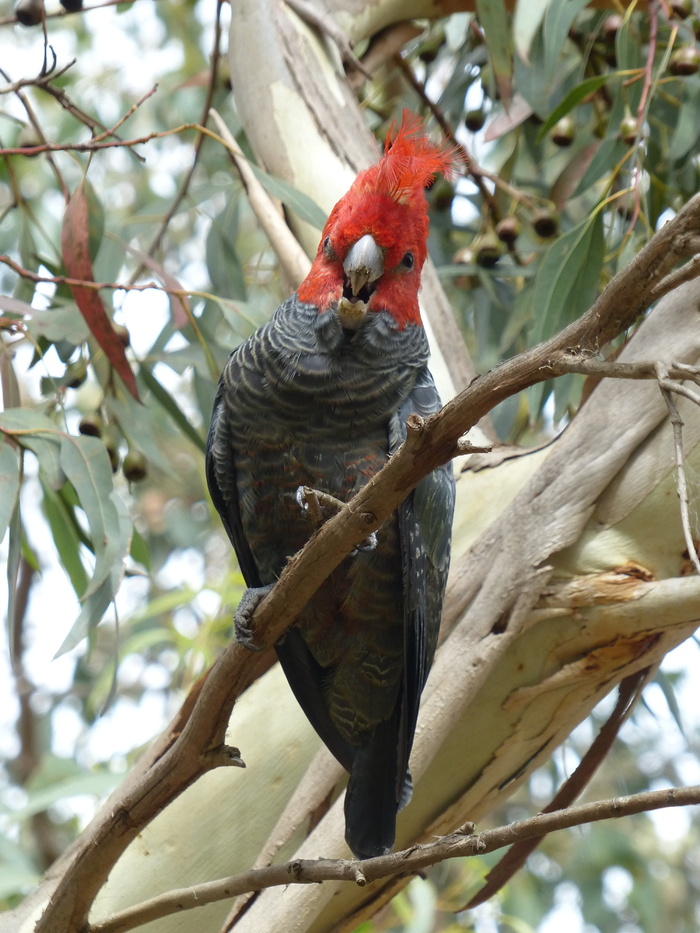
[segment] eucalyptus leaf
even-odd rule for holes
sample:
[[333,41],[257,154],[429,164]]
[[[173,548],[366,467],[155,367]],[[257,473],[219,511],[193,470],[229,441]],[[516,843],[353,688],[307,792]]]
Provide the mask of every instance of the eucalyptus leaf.
[[[596,211],[552,244],[542,262],[534,286],[532,305],[535,316],[532,343],[538,343],[550,336],[588,309],[595,295],[598,286],[604,253],[603,223],[600,209]],[[527,392],[532,415],[537,413],[543,398],[544,387],[540,384],[531,387]]]
[[56,492],[48,483],[42,481],[43,498],[42,503],[43,510],[50,527],[54,542],[61,562],[79,599],[85,593],[88,583],[88,575],[80,556],[81,538],[79,533],[75,516],[65,497]]
[[517,51],[524,59],[528,58],[532,42],[544,18],[546,11],[552,0],[518,0],[514,14],[513,31]]
[[239,257],[236,243],[238,234],[239,214],[237,195],[230,198],[224,210],[213,219],[206,240],[206,261],[214,292],[228,298],[245,300],[247,293],[242,264]]
[[266,173],[254,164],[250,163],[251,168],[258,179],[270,194],[278,199],[301,219],[321,231],[325,225],[326,216],[323,210],[307,195],[281,179]]
[[557,65],[566,46],[569,30],[579,12],[588,5],[589,0],[553,0],[548,6],[545,14],[542,32],[544,47],[544,62],[546,79],[551,82],[554,76]]
[[700,121],[698,117],[700,105],[700,82],[696,80],[685,82],[684,97],[669,147],[668,157],[671,161],[683,158],[695,145],[700,134]]
[[513,68],[513,43],[509,20],[506,9],[505,0],[476,0],[476,10],[479,21],[483,28],[485,40],[497,85],[502,98],[508,107],[511,97],[511,83]]
[[18,499],[20,485],[21,465],[21,459],[18,449],[6,440],[2,439],[0,443],[0,543],[3,540],[12,518]]
[[0,311],[20,317],[37,313],[35,308],[26,302],[14,297],[6,295],[0,295]]
[[536,140],[540,143],[561,118],[566,115],[587,97],[603,86],[613,78],[620,77],[619,73],[595,75],[583,81],[575,86],[554,109],[541,127]]
[[32,315],[25,323],[28,332],[36,338],[43,337],[52,342],[65,340],[74,346],[78,346],[86,341],[90,335],[90,330],[83,316],[74,302],[41,311],[34,311]]
[[121,561],[125,553],[121,545],[119,517],[113,494],[112,472],[110,462],[104,445],[99,438],[67,435],[62,438],[60,457],[63,470],[76,491],[89,526],[96,561],[90,582],[83,596],[84,600],[96,592],[109,577],[116,562]]
[[117,518],[117,534],[113,544],[118,556],[108,569],[107,575],[96,588],[94,582],[97,571],[97,567],[89,588],[82,600],[82,607],[79,615],[56,653],[57,658],[76,647],[101,621],[117,593],[124,571],[123,557],[129,552],[131,529],[131,521],[126,507],[122,501],[114,496],[112,502]]
[[38,813],[43,812],[51,806],[64,800],[78,796],[91,795],[102,797],[106,796],[121,781],[121,776],[103,771],[101,772],[79,774],[51,784],[35,791],[30,792],[26,804],[13,814],[16,819],[23,820]]
[[596,210],[579,224],[556,240],[548,250],[542,262],[534,285],[533,306],[536,315],[531,342],[538,343],[550,336],[589,307],[596,291],[602,260],[604,243],[601,210]]
[[170,423],[161,419],[159,409],[141,406],[129,396],[118,397],[114,395],[105,396],[105,408],[116,422],[126,438],[142,451],[147,459],[168,475],[177,475],[172,461],[162,451],[158,438],[166,433],[172,434]]
[[0,429],[13,437],[19,445],[31,451],[37,456],[41,470],[52,488],[59,489],[66,479],[60,464],[60,445],[62,433],[55,422],[37,410],[15,408],[0,412]]
[[182,411],[174,398],[162,385],[156,378],[150,368],[142,364],[139,375],[145,386],[181,431],[186,436],[203,452],[207,446],[205,440],[197,429],[192,425],[187,417]]

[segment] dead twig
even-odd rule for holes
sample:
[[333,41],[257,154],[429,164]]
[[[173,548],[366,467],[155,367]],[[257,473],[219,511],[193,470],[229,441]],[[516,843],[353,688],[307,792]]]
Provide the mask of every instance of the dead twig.
[[317,884],[324,881],[343,881],[361,885],[393,876],[417,873],[430,866],[450,858],[480,856],[520,841],[537,840],[554,831],[664,808],[700,804],[700,785],[652,791],[585,804],[535,816],[477,834],[473,833],[473,824],[467,824],[465,831],[442,837],[431,843],[360,862],[354,860],[298,859],[279,865],[256,869],[231,877],[169,892],[121,912],[108,920],[88,927],[88,933],[123,933],[159,918],[245,893],[279,885],[300,884]]

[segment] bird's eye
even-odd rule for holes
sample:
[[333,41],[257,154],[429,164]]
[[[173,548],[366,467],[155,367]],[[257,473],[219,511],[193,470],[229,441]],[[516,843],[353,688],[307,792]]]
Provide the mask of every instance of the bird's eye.
[[328,258],[331,259],[335,258],[335,251],[332,246],[330,236],[326,236],[323,241],[322,247],[323,251]]
[[402,259],[401,263],[404,267],[408,269],[412,269],[414,265],[414,257],[411,252],[407,252]]

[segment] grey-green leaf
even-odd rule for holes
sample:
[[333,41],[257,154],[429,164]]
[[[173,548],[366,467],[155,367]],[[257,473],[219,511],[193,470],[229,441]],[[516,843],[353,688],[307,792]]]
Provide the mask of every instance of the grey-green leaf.
[[89,525],[96,562],[91,580],[83,598],[87,598],[98,589],[111,572],[115,562],[121,558],[119,519],[112,493],[112,472],[107,452],[101,440],[93,437],[67,435],[62,438],[60,456],[62,468],[75,489]]
[[20,484],[21,461],[18,449],[9,442],[3,439],[0,443],[0,543],[2,541],[8,528],[18,499]]
[[42,336],[52,342],[64,340],[76,346],[85,342],[90,335],[90,330],[83,316],[74,302],[40,311],[33,311],[31,317],[26,320],[25,325],[29,333],[36,338]]
[[0,431],[4,431],[13,436],[19,445],[32,451],[38,458],[41,470],[52,488],[57,489],[63,485],[65,477],[61,468],[59,455],[61,432],[55,422],[40,412],[32,409],[13,408],[0,413]]
[[116,515],[117,531],[112,543],[116,556],[107,572],[107,576],[95,588],[94,577],[83,599],[80,613],[54,657],[58,657],[77,646],[100,622],[115,596],[124,573],[124,556],[128,553],[132,528],[131,520],[125,505],[114,493],[110,499]]
[[545,70],[548,83],[553,78],[557,63],[565,47],[570,27],[580,10],[589,4],[589,0],[553,0],[546,10],[542,32],[544,44]]
[[269,175],[252,163],[249,164],[258,179],[270,194],[280,200],[302,220],[321,230],[325,227],[326,217],[324,212],[310,197],[279,178]]
[[539,130],[537,141],[539,142],[543,139],[562,117],[568,114],[571,110],[592,93],[596,91],[618,74],[604,74],[594,76],[583,81],[575,86],[554,109]]

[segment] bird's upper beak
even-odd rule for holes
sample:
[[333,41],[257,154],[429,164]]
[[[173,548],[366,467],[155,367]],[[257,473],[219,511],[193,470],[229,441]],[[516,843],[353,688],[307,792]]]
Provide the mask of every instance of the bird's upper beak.
[[346,256],[343,265],[346,278],[346,285],[338,306],[338,311],[343,327],[353,330],[357,329],[366,314],[369,300],[375,283],[384,272],[384,259],[382,251],[370,234],[364,234],[351,248]]

